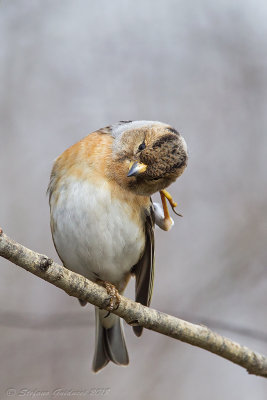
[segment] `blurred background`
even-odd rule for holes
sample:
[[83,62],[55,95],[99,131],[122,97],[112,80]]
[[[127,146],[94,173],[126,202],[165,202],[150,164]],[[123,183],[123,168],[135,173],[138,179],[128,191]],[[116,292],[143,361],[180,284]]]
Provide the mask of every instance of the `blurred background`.
[[[156,231],[156,272],[152,307],[196,323],[202,323],[258,352],[267,353],[267,247],[266,243],[267,225],[267,114],[265,110],[267,98],[267,1],[237,0],[200,1],[153,0],[76,0],[2,0],[0,4],[0,188],[0,225],[9,236],[30,248],[58,260],[50,235],[48,199],[46,191],[53,160],[68,147],[92,131],[120,120],[144,119],[164,121],[172,125],[183,134],[188,144],[190,155],[187,171],[170,189],[184,218],[175,217],[175,226],[171,232]],[[89,397],[115,399],[159,399],[165,398],[194,399],[248,399],[259,400],[267,398],[267,380],[248,375],[244,369],[205,351],[146,330],[141,338],[136,338],[130,327],[125,327],[130,360],[129,366],[125,368],[109,364],[99,375],[91,372],[94,343],[94,314],[92,306],[80,307],[76,299],[1,258],[0,315],[0,381],[1,399],[7,398],[7,388],[35,390],[52,393],[56,389],[82,391],[107,388],[105,396],[92,391]],[[133,298],[133,281],[125,294]],[[67,397],[85,398],[74,394]]]

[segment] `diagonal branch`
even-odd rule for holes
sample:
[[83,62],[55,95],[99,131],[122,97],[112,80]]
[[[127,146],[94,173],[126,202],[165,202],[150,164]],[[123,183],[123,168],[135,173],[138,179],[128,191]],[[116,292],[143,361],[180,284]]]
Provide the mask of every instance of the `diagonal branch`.
[[[130,325],[140,325],[157,332],[212,352],[247,369],[248,373],[264,377],[267,377],[267,358],[262,355],[252,351],[252,350],[216,333],[204,326],[196,325],[147,307],[141,305],[120,295],[120,304],[118,308],[114,313],[121,317]],[[63,290],[70,295],[86,301],[96,306],[106,309],[109,302],[109,297],[104,288],[90,281],[84,277],[67,269],[45,256],[37,253],[25,247],[6,236],[0,228],[0,255],[17,265]]]

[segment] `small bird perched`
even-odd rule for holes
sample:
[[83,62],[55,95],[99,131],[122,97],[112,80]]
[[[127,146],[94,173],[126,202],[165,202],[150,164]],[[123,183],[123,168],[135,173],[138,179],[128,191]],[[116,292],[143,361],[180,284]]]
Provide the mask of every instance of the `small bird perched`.
[[[176,206],[171,197],[164,189],[176,180],[183,172],[187,164],[187,146],[181,135],[169,125],[154,121],[120,121],[120,122],[94,132],[72,146],[55,160],[48,189],[51,215],[51,228],[53,239],[57,252],[65,267],[105,286],[111,296],[110,311],[114,310],[117,294],[123,294],[131,275],[136,276],[136,301],[146,306],[150,305],[153,286],[154,266],[154,222],[166,231],[174,224],[168,213],[166,198],[170,201],[172,208]],[[127,365],[129,361],[121,319],[116,315],[96,308],[96,328],[95,351],[92,370],[98,371],[111,361],[119,365]],[[163,209],[156,203],[152,203],[150,196],[158,191],[162,195]],[[139,337],[142,332],[142,326],[133,326],[134,332]]]

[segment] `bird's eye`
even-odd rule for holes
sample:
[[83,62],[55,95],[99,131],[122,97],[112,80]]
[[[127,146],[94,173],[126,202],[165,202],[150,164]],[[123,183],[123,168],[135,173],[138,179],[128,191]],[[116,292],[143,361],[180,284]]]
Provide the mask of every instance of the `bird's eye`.
[[138,148],[138,151],[141,151],[145,149],[146,147],[146,146],[144,142],[140,144]]

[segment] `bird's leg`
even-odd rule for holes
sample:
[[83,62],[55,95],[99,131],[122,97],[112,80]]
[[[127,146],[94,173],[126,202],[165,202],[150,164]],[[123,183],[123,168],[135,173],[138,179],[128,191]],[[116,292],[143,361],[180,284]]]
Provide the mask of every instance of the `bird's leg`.
[[[107,292],[107,293],[110,297],[109,302],[109,304],[107,308],[109,312],[116,310],[119,306],[120,302],[120,296],[118,291],[114,285],[107,281],[105,281],[98,279],[97,282],[99,284],[105,288]],[[109,314],[108,312],[108,314],[107,317]]]
[[179,216],[181,217],[183,216],[175,211],[175,207],[177,207],[177,204],[173,199],[169,192],[164,189],[165,190],[161,190],[160,193],[162,203],[164,214],[165,219],[170,219],[169,211],[168,210],[166,198],[168,200],[171,207],[174,213]]
[[170,217],[168,208],[166,198],[164,193],[162,192],[164,191],[160,191],[160,194],[163,208],[164,214],[165,221],[166,220],[170,220]]

